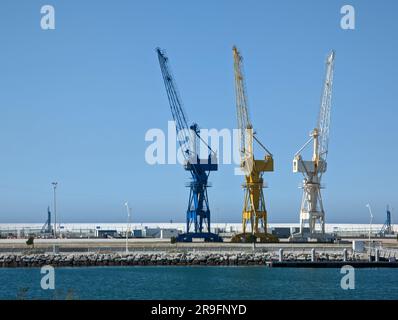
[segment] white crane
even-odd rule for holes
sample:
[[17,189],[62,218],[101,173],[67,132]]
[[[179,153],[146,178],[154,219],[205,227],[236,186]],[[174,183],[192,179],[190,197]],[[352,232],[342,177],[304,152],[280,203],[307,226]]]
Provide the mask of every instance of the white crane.
[[[300,233],[295,235],[300,237],[304,237],[304,227],[309,228],[309,232],[308,237],[313,238],[325,238],[325,215],[321,193],[321,182],[322,174],[326,172],[327,166],[327,161],[330,120],[331,102],[335,53],[333,50],[328,56],[326,62],[326,76],[324,82],[317,127],[310,133],[310,138],[299,151],[295,154],[293,162],[293,173],[300,172],[304,177],[302,186],[303,194],[300,212]],[[312,160],[303,160],[301,152],[313,141],[313,153]]]
[[125,205],[127,212],[127,220],[126,237],[126,249],[125,247],[126,255],[129,252],[128,247],[128,237],[131,230],[131,207],[129,207],[129,204],[127,200],[125,203]]

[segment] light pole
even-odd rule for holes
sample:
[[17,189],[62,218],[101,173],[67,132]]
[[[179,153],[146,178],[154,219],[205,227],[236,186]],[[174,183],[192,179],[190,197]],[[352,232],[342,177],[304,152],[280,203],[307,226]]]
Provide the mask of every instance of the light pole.
[[54,203],[54,238],[57,238],[57,219],[56,202],[56,190],[58,182],[52,182],[53,187]]
[[371,209],[370,203],[365,206],[368,207],[370,215],[369,233],[369,258],[370,260],[371,250],[371,232],[373,216]]
[[130,230],[130,223],[131,213],[131,209],[128,204],[128,202],[125,202],[125,204],[127,211],[127,220],[126,237],[126,253],[128,253],[129,252],[128,247],[128,234]]

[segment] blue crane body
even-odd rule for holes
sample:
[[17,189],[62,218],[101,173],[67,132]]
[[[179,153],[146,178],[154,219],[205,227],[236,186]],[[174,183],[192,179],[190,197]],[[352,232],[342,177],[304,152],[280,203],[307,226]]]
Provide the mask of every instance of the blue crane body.
[[388,235],[394,234],[394,232],[392,226],[391,216],[391,212],[389,208],[389,206],[387,206],[386,213],[386,220],[384,224],[379,232],[379,235],[383,236]]
[[47,212],[47,216],[48,216],[46,221],[41,230],[41,234],[42,233],[52,234],[51,215],[50,206],[49,208],[48,206]]
[[[209,172],[218,170],[217,158],[214,152],[201,137],[198,125],[195,123],[189,126],[186,114],[183,108],[182,102],[178,92],[177,87],[171,73],[168,64],[168,59],[163,51],[159,48],[156,49],[172,115],[176,125],[177,135],[184,135],[185,139],[178,139],[185,160],[184,165],[184,169],[190,172],[192,180],[187,186],[190,188],[190,192],[186,217],[186,233],[180,234],[176,239],[177,242],[192,242],[192,238],[198,238],[213,242],[221,242],[222,238],[218,235],[211,232],[211,220],[209,203],[207,189],[209,187],[208,182]],[[199,158],[197,150],[200,142],[204,143],[207,147],[209,151],[208,157],[204,159]]]

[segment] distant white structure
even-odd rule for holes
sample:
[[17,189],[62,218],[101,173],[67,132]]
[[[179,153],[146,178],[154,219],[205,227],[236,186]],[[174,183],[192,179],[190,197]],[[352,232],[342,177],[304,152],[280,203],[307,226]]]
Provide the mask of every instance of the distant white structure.
[[161,228],[157,227],[159,228],[145,228],[144,231],[144,236],[147,237],[164,239],[178,236],[179,232],[179,230],[175,228]]
[[[84,238],[91,237],[95,237],[101,234],[104,235],[105,231],[115,231],[122,234],[126,233],[126,223],[99,223],[94,222],[90,223],[66,223],[61,225],[60,231],[63,237]],[[130,229],[135,237],[145,237],[151,234],[157,234],[159,239],[161,235],[159,231],[163,229],[163,238],[167,238],[169,234],[172,235],[175,231],[169,231],[170,229],[178,232],[183,232],[185,227],[185,222],[180,222],[166,223],[160,222],[158,223],[140,223],[132,224]],[[0,223],[0,237],[25,237],[31,233],[40,234],[42,223]],[[340,224],[329,223],[325,225],[325,232],[342,234],[346,237],[353,235],[363,237],[367,237],[369,232],[369,224]],[[242,223],[212,223],[212,231],[224,234],[242,233]],[[298,223],[268,223],[268,233],[278,229],[284,233],[286,232],[286,228],[290,228],[291,233],[296,233],[301,225]],[[379,234],[380,230],[384,224],[372,224],[371,233],[373,237]],[[394,232],[398,231],[397,226],[391,226]],[[148,228],[150,230],[147,235]]]

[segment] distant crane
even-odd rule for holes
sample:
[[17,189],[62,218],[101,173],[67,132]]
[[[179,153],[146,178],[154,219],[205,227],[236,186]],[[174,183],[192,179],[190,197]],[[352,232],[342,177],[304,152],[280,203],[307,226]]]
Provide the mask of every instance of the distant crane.
[[48,208],[47,212],[48,216],[46,221],[42,228],[41,229],[41,233],[52,234],[52,230],[51,219],[51,213],[49,205]]
[[388,205],[387,204],[386,213],[386,220],[383,226],[379,232],[379,235],[383,236],[386,235],[390,235],[394,234],[393,228],[392,227],[391,216],[391,212]]
[[[233,50],[236,100],[236,105],[238,128],[240,132],[240,166],[245,175],[245,183],[243,184],[244,192],[244,200],[242,214],[242,226],[243,232],[245,235],[247,225],[250,221],[251,231],[252,235],[260,232],[259,224],[265,234],[267,231],[267,213],[263,191],[264,186],[263,173],[273,171],[274,167],[273,156],[262,143],[258,140],[253,131],[253,127],[249,116],[245,82],[244,83],[243,68],[242,63],[243,59],[235,45]],[[255,140],[265,152],[264,160],[255,160],[254,155],[253,141]]]
[[[195,123],[188,127],[188,119],[184,111],[181,98],[178,93],[177,87],[170,70],[168,63],[168,58],[160,48],[156,49],[172,115],[176,125],[176,130],[178,135],[184,134],[185,139],[178,139],[185,160],[183,168],[191,173],[192,181],[187,185],[190,189],[190,193],[186,215],[186,233],[178,235],[176,239],[177,242],[192,242],[192,238],[198,238],[213,242],[221,242],[222,238],[211,232],[211,225],[210,210],[207,190],[208,184],[208,179],[210,172],[218,170],[217,158],[214,152],[201,137],[199,126]],[[209,151],[208,158],[200,159],[198,153],[200,142],[204,143]]]
[[128,200],[127,202],[126,200],[125,205],[127,212],[127,222],[126,235],[126,239],[125,250],[127,254],[129,252],[128,245],[128,240],[129,234],[131,231],[131,212],[132,208],[129,205]]
[[[321,193],[321,179],[327,168],[327,161],[329,134],[333,77],[335,54],[333,50],[328,56],[326,62],[326,74],[323,87],[323,91],[317,127],[310,133],[310,138],[299,151],[295,154],[293,162],[293,172],[299,172],[303,174],[304,178],[302,186],[303,190],[303,194],[300,212],[300,232],[297,236],[304,236],[304,227],[308,226],[309,237],[321,239],[325,237],[325,215]],[[311,142],[313,142],[313,151],[312,160],[306,161],[303,160],[301,153],[307,146]],[[316,227],[319,222],[319,228]]]

